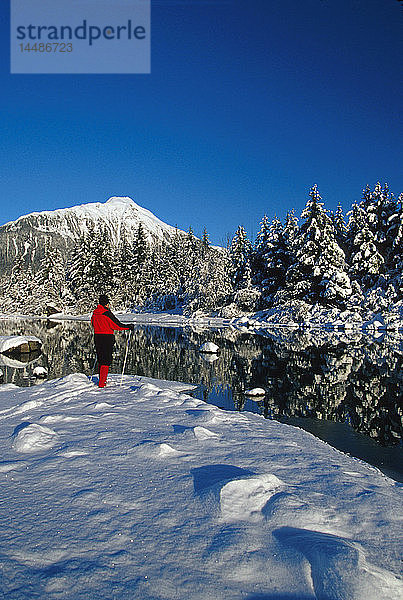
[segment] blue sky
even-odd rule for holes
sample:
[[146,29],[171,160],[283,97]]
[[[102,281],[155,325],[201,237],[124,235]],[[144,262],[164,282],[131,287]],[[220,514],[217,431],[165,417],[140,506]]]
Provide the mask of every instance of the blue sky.
[[397,196],[403,191],[403,127],[402,110],[403,2],[393,0],[152,0],[152,73],[148,75],[11,75],[9,64],[9,2],[2,0],[0,7],[0,141],[0,225],[32,211],[51,210],[88,202],[105,201],[112,195],[127,195],[168,223],[187,229],[190,224],[198,235],[206,227],[213,243],[222,243],[242,223],[253,238],[263,215],[283,217],[293,207],[299,215],[315,182],[329,210],[340,202],[346,211],[368,183],[387,182]]

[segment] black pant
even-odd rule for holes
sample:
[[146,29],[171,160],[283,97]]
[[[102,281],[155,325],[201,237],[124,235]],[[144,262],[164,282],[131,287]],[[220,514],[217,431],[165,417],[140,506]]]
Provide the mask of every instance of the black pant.
[[106,365],[110,366],[112,362],[112,355],[115,339],[113,334],[94,334],[94,338],[97,356],[99,366],[100,365]]

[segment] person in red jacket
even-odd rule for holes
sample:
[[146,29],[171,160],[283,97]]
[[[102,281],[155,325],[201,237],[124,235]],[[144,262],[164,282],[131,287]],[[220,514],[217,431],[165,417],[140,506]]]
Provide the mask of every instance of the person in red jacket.
[[99,381],[98,385],[100,388],[105,387],[109,368],[112,362],[112,352],[115,341],[114,334],[114,330],[133,330],[135,326],[122,324],[113,313],[109,310],[109,298],[103,294],[99,298],[99,303],[92,315],[91,322],[94,329],[94,338],[99,368]]

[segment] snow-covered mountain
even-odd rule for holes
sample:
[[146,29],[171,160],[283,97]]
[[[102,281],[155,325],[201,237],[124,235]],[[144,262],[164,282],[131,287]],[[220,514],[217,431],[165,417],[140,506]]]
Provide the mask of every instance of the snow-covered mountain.
[[73,207],[48,211],[34,212],[0,226],[0,268],[4,271],[9,271],[16,259],[23,256],[35,266],[41,258],[46,240],[50,240],[53,247],[58,247],[63,255],[68,255],[77,239],[92,225],[96,228],[101,225],[107,229],[111,240],[117,243],[123,231],[131,242],[141,222],[149,241],[168,241],[175,232],[175,228],[163,222],[148,210],[138,205],[129,197],[112,197],[104,203],[99,202],[79,205]]

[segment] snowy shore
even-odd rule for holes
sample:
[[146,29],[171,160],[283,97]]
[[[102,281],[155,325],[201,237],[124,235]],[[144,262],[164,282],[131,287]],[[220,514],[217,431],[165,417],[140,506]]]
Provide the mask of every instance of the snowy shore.
[[[309,307],[300,303],[289,307],[275,308],[254,313],[224,317],[215,316],[204,314],[185,315],[172,312],[115,312],[122,321],[142,325],[154,325],[162,327],[225,327],[229,325],[238,328],[246,328],[253,330],[280,328],[303,329],[319,329],[333,331],[374,333],[383,332],[403,333],[403,306],[396,306],[395,310],[388,313],[369,312],[365,316],[349,311],[340,311],[336,309],[327,309],[315,307]],[[89,321],[91,314],[78,315],[58,313],[46,318],[56,321],[69,320]],[[21,318],[37,319],[42,317],[27,315],[10,315],[0,314],[0,319]]]
[[0,431],[2,458],[0,462],[2,574],[0,589],[10,600],[76,598],[158,600],[395,600],[402,598],[403,586],[399,576],[402,486],[368,465],[343,454],[300,429],[250,414],[227,412],[189,396],[192,385],[130,376],[112,376],[109,386],[101,391],[81,373],[25,389],[8,383],[0,388]]
[[402,302],[392,310],[383,312],[368,312],[364,315],[357,311],[343,311],[333,308],[313,307],[300,302],[291,306],[277,307],[252,314],[231,319],[231,324],[237,327],[248,327],[254,329],[281,327],[286,327],[306,329],[320,329],[334,331],[355,332],[362,331],[367,333],[386,332],[403,332],[403,307]]

